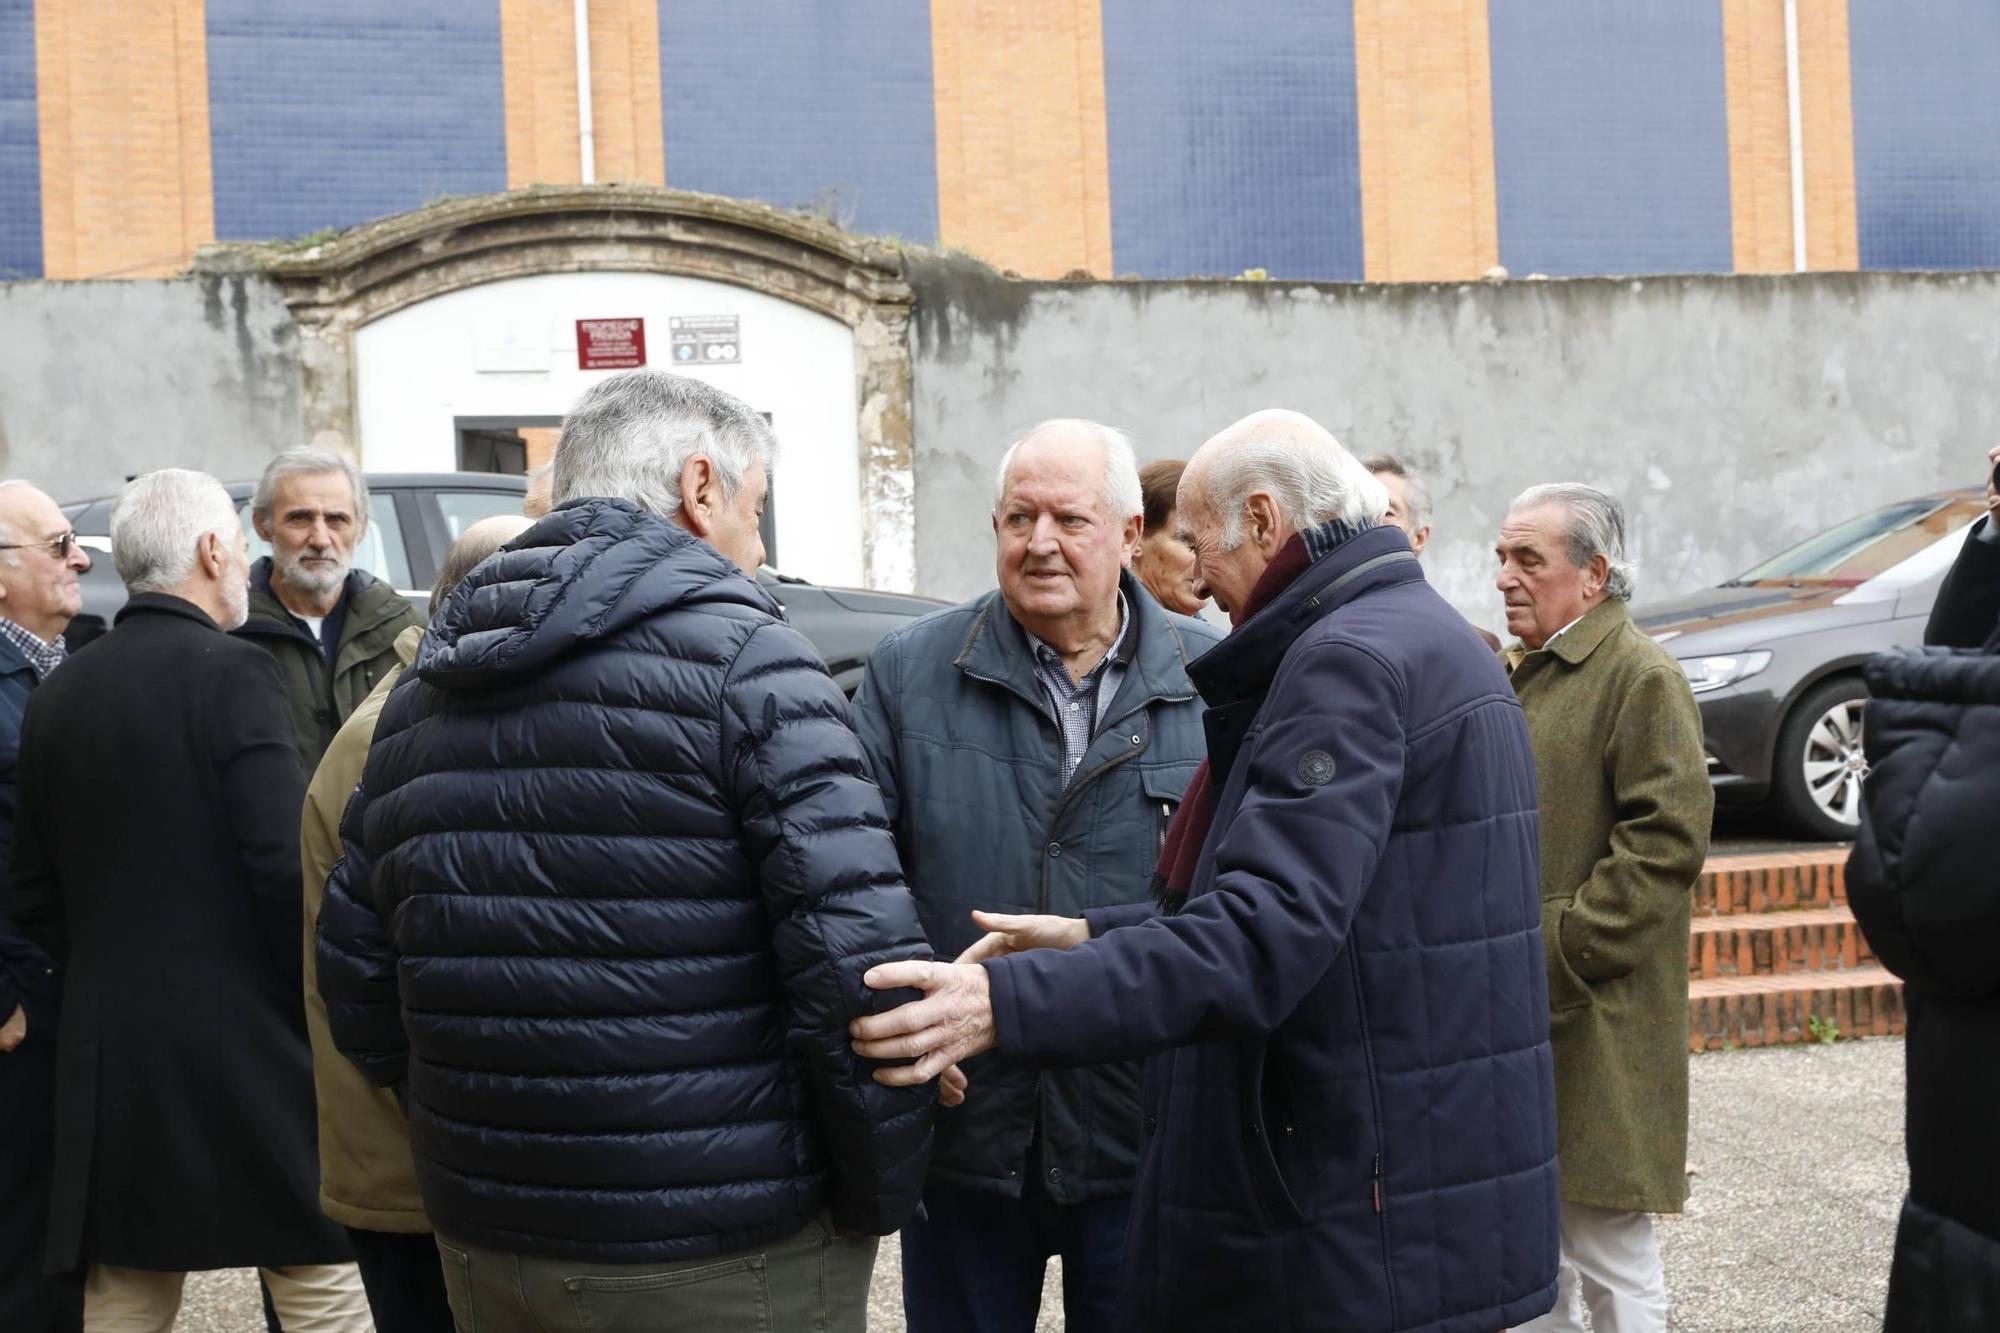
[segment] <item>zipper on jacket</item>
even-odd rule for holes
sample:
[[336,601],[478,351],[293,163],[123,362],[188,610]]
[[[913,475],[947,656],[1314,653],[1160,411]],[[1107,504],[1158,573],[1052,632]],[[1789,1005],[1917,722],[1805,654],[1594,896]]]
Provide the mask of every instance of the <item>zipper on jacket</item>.
[[1373,1188],[1373,1201],[1374,1211],[1378,1214],[1382,1213],[1381,1153],[1377,1151],[1374,1155],[1371,1175]]
[[1346,947],[1350,962],[1349,968],[1355,1002],[1377,1147],[1373,1156],[1371,1188],[1374,1210],[1379,1220],[1381,1268],[1390,1305],[1392,1326],[1401,1327],[1401,1320],[1391,1256],[1391,1242],[1382,1189],[1384,1120],[1380,1099],[1379,1075],[1368,1026],[1367,1010],[1360,969],[1358,940],[1351,929]]
[[1161,812],[1156,849],[1155,860],[1164,853],[1164,847],[1168,837],[1172,821],[1172,804],[1167,802],[1162,802],[1160,808]]

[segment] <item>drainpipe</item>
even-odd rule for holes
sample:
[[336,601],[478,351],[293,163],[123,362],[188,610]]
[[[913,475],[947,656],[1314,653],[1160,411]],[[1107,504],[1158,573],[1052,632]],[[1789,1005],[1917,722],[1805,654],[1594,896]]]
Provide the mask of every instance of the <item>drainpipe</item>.
[[[580,170],[581,183],[588,184],[595,183],[594,139],[589,42],[589,0],[574,0]],[[1796,108],[1794,112],[1794,155],[1796,160]],[[1796,89],[1793,101],[1796,107]]]
[[1790,180],[1794,271],[1807,271],[1806,215],[1797,13],[1797,0],[1784,0],[1785,45],[1788,107]]

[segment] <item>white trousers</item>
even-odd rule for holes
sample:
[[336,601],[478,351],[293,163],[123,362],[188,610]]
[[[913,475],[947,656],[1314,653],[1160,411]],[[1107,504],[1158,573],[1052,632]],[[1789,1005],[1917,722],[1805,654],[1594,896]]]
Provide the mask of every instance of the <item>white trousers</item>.
[[1647,1213],[1618,1211],[1565,1202],[1561,1206],[1561,1252],[1556,1303],[1553,1311],[1518,1327],[1515,1333],[1583,1333],[1583,1308],[1587,1305],[1595,1333],[1664,1333],[1668,1325],[1668,1300],[1652,1217]]
[[[351,1263],[261,1269],[284,1333],[373,1333],[373,1325],[357,1265]],[[84,1333],[171,1333],[181,1304],[185,1273],[91,1265],[85,1278]]]

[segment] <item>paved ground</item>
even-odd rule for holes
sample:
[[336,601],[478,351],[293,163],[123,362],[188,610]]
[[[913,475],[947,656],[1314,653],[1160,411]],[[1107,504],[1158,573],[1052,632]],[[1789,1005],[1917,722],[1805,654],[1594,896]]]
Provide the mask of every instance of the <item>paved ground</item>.
[[[1678,1333],[1878,1333],[1897,1210],[1905,1187],[1902,1128],[1903,1045],[1899,1039],[1710,1054],[1694,1059],[1692,1091],[1692,1197],[1686,1214],[1660,1224]],[[179,1329],[192,1333],[257,1333],[261,1329],[254,1280],[248,1272],[225,1272],[192,1278]],[[899,1262],[894,1240],[884,1242],[872,1302],[871,1333],[900,1333]],[[1055,1268],[1052,1264],[1041,1329],[1060,1329]]]

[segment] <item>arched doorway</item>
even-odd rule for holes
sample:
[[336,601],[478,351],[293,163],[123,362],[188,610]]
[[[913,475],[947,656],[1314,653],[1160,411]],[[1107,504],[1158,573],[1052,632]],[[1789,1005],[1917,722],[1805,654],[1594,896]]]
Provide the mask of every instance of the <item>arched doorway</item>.
[[519,467],[547,442],[546,431],[589,382],[632,360],[705,378],[769,414],[782,446],[774,477],[776,554],[787,569],[815,579],[906,591],[914,581],[911,500],[910,365],[906,337],[911,298],[893,251],[808,218],[740,201],[642,186],[563,186],[446,201],[308,244],[221,247],[203,254],[202,268],[255,267],[279,283],[299,328],[307,438],[353,448],[372,471]]

